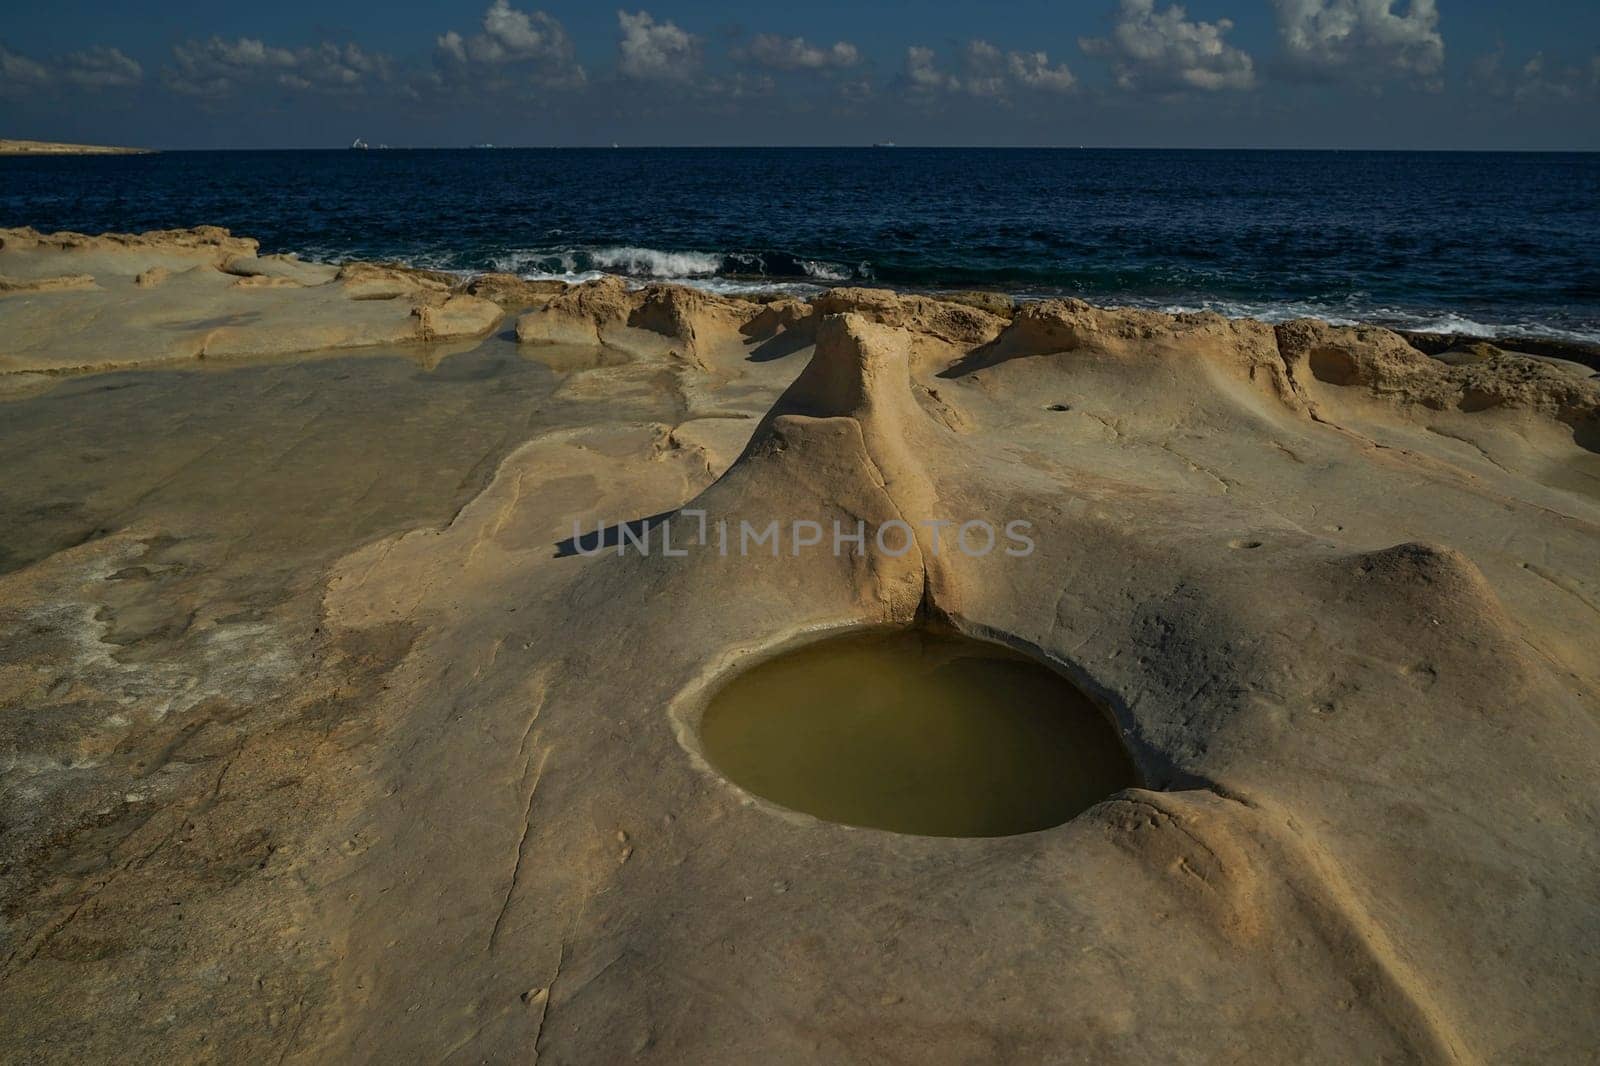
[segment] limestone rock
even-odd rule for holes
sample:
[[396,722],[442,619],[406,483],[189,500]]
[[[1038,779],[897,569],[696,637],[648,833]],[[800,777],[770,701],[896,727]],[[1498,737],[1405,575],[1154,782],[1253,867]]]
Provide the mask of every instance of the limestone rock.
[[618,278],[607,276],[565,290],[549,299],[542,307],[518,318],[517,339],[532,344],[590,345],[601,344],[644,358],[680,358],[702,365],[739,358],[744,343],[742,329],[765,311],[762,305],[675,285],[651,285],[631,290]]
[[1424,355],[1396,333],[1373,327],[1337,327],[1313,320],[1301,320],[1277,326],[1279,346],[1285,363],[1299,382],[1309,388],[1355,386],[1372,395],[1403,406],[1417,406],[1435,411],[1456,410],[1471,412],[1497,407],[1537,410],[1573,427],[1592,422],[1600,413],[1600,383],[1576,377],[1545,361],[1511,354],[1487,345],[1475,351],[1469,362],[1446,362]]
[[193,250],[213,259],[219,255],[253,255],[260,244],[253,239],[233,236],[227,228],[214,226],[199,226],[187,229],[159,230],[137,234],[115,233],[88,235],[67,231],[44,233],[28,227],[0,230],[0,250],[50,250],[68,252],[96,250]]
[[47,277],[23,278],[16,278],[0,275],[0,295],[17,293],[50,292],[87,289],[96,287],[93,276],[86,274],[72,274]]
[[436,272],[419,270],[401,266],[356,261],[345,264],[338,271],[335,280],[348,298],[358,300],[383,300],[437,293],[447,293],[452,287],[453,280]]
[[503,314],[501,307],[492,301],[468,295],[452,295],[438,304],[421,304],[414,308],[412,314],[417,317],[419,338],[426,341],[479,336],[493,329]]
[[485,273],[474,276],[464,287],[468,294],[491,300],[508,309],[522,309],[547,302],[550,298],[565,291],[568,286],[559,280],[531,280],[507,273]]
[[292,277],[281,275],[254,274],[239,277],[231,283],[233,288],[242,289],[300,288],[302,283]]
[[[109,336],[131,362],[424,340],[494,327],[495,302],[380,270],[329,284],[244,290],[209,264],[140,290],[129,275],[95,275],[100,288],[0,301],[2,445],[21,457],[1,494],[10,544],[59,523],[58,549],[0,575],[0,759],[4,1050],[22,1058],[265,1061],[837,1062],[1421,1062],[1583,1061],[1600,1041],[1600,960],[1584,949],[1599,923],[1600,437],[1593,429],[1593,383],[1510,353],[1448,367],[1388,331],[1030,302],[1009,318],[947,301],[868,290],[755,302],[607,280],[564,290],[481,347],[175,374],[62,379]],[[1015,837],[942,838],[851,828],[773,805],[720,775],[698,739],[709,695],[747,665],[831,633],[922,624],[998,643],[1053,667],[1090,698],[1119,736],[1139,781],[1059,826]],[[717,550],[717,529],[743,521],[864,530],[863,551]],[[1029,553],[960,551],[949,522],[1026,522]],[[248,407],[188,402],[217,381],[251,382]],[[473,407],[438,408],[519,389],[479,440]],[[66,251],[15,254],[30,276],[58,276]],[[900,522],[913,528],[906,552],[878,551],[874,534]],[[135,383],[175,390],[150,420]]]
[[103,281],[107,277],[132,277],[158,265],[178,272],[199,265],[218,267],[236,256],[254,256],[259,244],[253,239],[235,237],[223,227],[202,226],[191,229],[152,231],[140,234],[105,234],[93,236],[70,232],[43,233],[30,228],[0,229],[0,274],[16,274],[37,270],[61,272],[88,273]]
[[627,289],[619,278],[607,276],[566,289],[553,297],[541,308],[518,317],[516,329],[519,342],[541,344],[599,344],[601,326],[612,327],[624,323],[629,310]]
[[326,264],[304,262],[294,255],[275,254],[264,256],[232,256],[219,267],[223,272],[242,277],[284,278],[302,285],[314,285],[323,284],[336,278],[339,274],[339,268]]
[[958,303],[921,296],[897,294],[890,290],[863,288],[840,288],[827,291],[811,301],[815,311],[822,315],[853,312],[880,323],[932,336],[951,343],[973,346],[992,340],[1005,326],[1005,319],[988,311]]
[[[199,358],[291,354],[325,349],[425,343],[479,336],[493,329],[502,314],[497,304],[453,292],[454,276],[382,264],[349,264],[340,269],[284,256],[256,256],[257,244],[211,226],[198,229],[96,237],[17,230],[0,232],[0,272],[11,291],[31,298],[5,300],[0,310],[0,330],[8,339],[0,349],[0,373],[102,369]],[[108,332],[115,335],[114,345],[103,341]]]
[[955,291],[938,294],[937,298],[943,301],[971,306],[1002,318],[1011,318],[1016,311],[1017,301],[1007,294],[988,291]]

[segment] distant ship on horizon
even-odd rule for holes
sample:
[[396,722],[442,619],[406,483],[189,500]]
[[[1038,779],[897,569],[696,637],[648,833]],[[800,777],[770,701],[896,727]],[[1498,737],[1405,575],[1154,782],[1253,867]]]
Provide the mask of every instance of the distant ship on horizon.
[[874,148],[893,148],[897,146],[894,141],[884,141],[882,142],[876,142],[871,146]]
[[351,150],[366,150],[371,146],[362,138],[358,136],[349,146]]

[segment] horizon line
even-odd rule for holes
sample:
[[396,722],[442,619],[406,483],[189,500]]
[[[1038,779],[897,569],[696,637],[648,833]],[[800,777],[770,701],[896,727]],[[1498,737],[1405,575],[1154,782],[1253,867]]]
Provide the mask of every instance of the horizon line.
[[[319,151],[336,152],[433,151],[484,151],[739,150],[769,151],[774,150],[948,151],[1025,150],[1122,152],[1292,152],[1418,154],[1598,154],[1600,147],[1486,147],[1408,148],[1353,146],[1275,146],[1247,145],[1157,146],[1042,144],[983,145],[979,144],[867,144],[853,142],[838,144],[722,144],[700,143],[678,144],[420,144],[357,148],[335,145],[306,145],[179,147],[112,146],[92,145],[137,153]],[[86,156],[94,153],[17,153],[0,154],[0,158]]]

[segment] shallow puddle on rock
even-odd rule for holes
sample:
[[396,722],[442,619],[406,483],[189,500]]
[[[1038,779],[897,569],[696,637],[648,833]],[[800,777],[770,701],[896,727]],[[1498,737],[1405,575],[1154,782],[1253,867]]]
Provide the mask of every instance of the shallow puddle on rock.
[[1006,648],[962,638],[916,630],[831,638],[766,661],[730,680],[713,695],[701,719],[700,736],[708,760],[730,780],[765,800],[833,822],[933,836],[999,836],[1034,831],[1060,824],[1119,790],[1137,784],[1135,770],[1108,720],[1082,693],[1055,672]]

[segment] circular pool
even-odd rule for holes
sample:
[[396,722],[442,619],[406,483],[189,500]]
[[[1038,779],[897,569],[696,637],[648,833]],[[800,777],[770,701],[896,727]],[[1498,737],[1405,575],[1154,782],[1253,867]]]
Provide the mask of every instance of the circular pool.
[[1111,794],[1139,783],[1133,766],[1107,716],[1070,682],[1041,663],[998,645],[916,629],[891,633],[867,632],[826,639],[771,658],[729,679],[710,699],[699,722],[702,747],[710,763],[729,780],[765,800],[833,822],[921,835],[986,837],[1024,833],[1059,825]]

